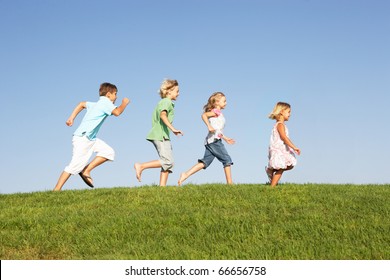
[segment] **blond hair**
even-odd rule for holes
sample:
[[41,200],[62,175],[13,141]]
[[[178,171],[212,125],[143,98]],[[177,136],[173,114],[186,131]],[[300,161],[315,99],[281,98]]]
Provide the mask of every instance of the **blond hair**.
[[167,96],[174,87],[179,85],[177,80],[175,80],[165,79],[162,83],[160,87],[159,93],[161,97],[162,98],[166,98]]
[[204,110],[204,112],[208,112],[215,108],[215,104],[220,98],[226,96],[221,92],[214,92],[209,98],[207,104],[205,104],[203,108]]
[[271,119],[278,120],[281,114],[281,112],[287,109],[289,109],[291,108],[290,104],[283,102],[278,102],[275,106],[273,110],[269,115],[268,117]]
[[99,91],[99,95],[102,96],[106,96],[107,93],[110,92],[112,93],[117,92],[117,87],[113,84],[106,82],[100,85]]

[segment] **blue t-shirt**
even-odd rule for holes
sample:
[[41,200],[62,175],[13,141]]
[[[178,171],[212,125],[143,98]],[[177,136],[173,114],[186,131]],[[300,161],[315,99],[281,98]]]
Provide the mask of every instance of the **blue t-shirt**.
[[98,102],[86,102],[87,111],[81,123],[74,133],[75,136],[86,136],[90,140],[95,140],[96,136],[106,117],[111,115],[113,111],[116,107],[109,98],[105,97],[106,96],[101,96]]

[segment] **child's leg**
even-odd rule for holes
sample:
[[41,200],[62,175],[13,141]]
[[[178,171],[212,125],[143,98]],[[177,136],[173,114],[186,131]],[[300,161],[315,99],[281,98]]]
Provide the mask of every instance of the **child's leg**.
[[71,161],[61,174],[55,187],[53,191],[60,191],[66,182],[72,174],[77,174],[84,169],[93,152],[93,142],[89,140],[85,137],[74,136],[72,140],[73,146],[72,157]]
[[265,169],[267,176],[269,180],[269,183],[273,182],[272,181],[273,176],[274,172],[274,169],[273,169],[269,167],[265,167]]
[[169,173],[170,173],[173,166],[173,161],[171,141],[167,140],[161,141],[154,140],[150,140],[155,147],[159,155],[160,159],[144,163],[136,163],[134,166],[136,173],[136,177],[139,182],[141,182],[141,175],[144,169],[153,168],[162,168],[160,176],[160,186],[165,186],[168,178]]
[[225,166],[224,169],[226,180],[227,184],[231,185],[233,184],[232,179],[231,170],[231,166],[229,165],[230,166]]
[[273,187],[275,187],[278,183],[281,178],[282,175],[284,171],[287,171],[293,169],[293,166],[289,166],[285,169],[283,169],[275,170],[275,172],[272,178],[271,185]]
[[71,174],[65,171],[64,170],[61,174],[55,187],[53,190],[54,191],[59,191],[61,190],[63,186],[69,178],[70,178]]
[[136,177],[139,182],[141,182],[141,176],[144,169],[155,168],[161,168],[161,162],[158,160],[153,160],[153,161],[142,163],[135,163],[134,167],[136,172]]
[[181,173],[180,178],[178,182],[178,185],[181,186],[184,181],[189,177],[199,171],[205,167],[205,164],[203,162],[199,162],[196,164],[187,171],[183,173]]
[[277,185],[282,175],[285,170],[283,169],[278,169],[280,170],[276,170],[272,178],[271,182],[271,186],[274,187]]
[[168,178],[168,176],[170,172],[168,171],[161,171],[160,176],[160,184],[158,185],[162,186],[166,186]]
[[223,164],[227,184],[231,185],[232,183],[233,185],[231,171],[231,166],[233,163],[231,158],[222,142],[222,140],[217,140],[219,141],[210,144],[206,147],[209,151],[214,156]]
[[103,141],[99,139],[94,140],[96,141],[92,141],[93,144],[92,148],[93,152],[97,153],[96,157],[87,165],[85,166],[81,172],[87,179],[91,184],[93,183],[90,174],[93,169],[109,160],[114,160],[115,154],[114,150],[107,144]]
[[93,169],[107,161],[108,161],[108,159],[103,157],[97,156],[82,170],[83,175],[90,177],[90,173]]

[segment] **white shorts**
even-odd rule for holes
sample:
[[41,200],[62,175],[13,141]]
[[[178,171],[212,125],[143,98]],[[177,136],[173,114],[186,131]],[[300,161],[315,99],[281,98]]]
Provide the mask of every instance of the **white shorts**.
[[81,136],[73,136],[72,142],[73,144],[73,152],[72,159],[68,166],[65,167],[64,171],[73,175],[80,173],[88,163],[89,160],[92,155],[92,153],[96,153],[96,156],[102,157],[112,161],[114,160],[115,154],[114,150],[107,144],[103,140],[98,139],[91,141],[85,136],[79,137]]

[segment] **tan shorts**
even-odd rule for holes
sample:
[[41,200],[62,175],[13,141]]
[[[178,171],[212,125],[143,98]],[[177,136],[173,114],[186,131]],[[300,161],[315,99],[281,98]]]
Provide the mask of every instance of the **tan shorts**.
[[173,157],[172,148],[170,140],[159,141],[157,140],[148,140],[152,142],[156,149],[160,158],[159,160],[161,164],[162,168],[160,169],[163,171],[167,171],[172,172],[174,162]]

